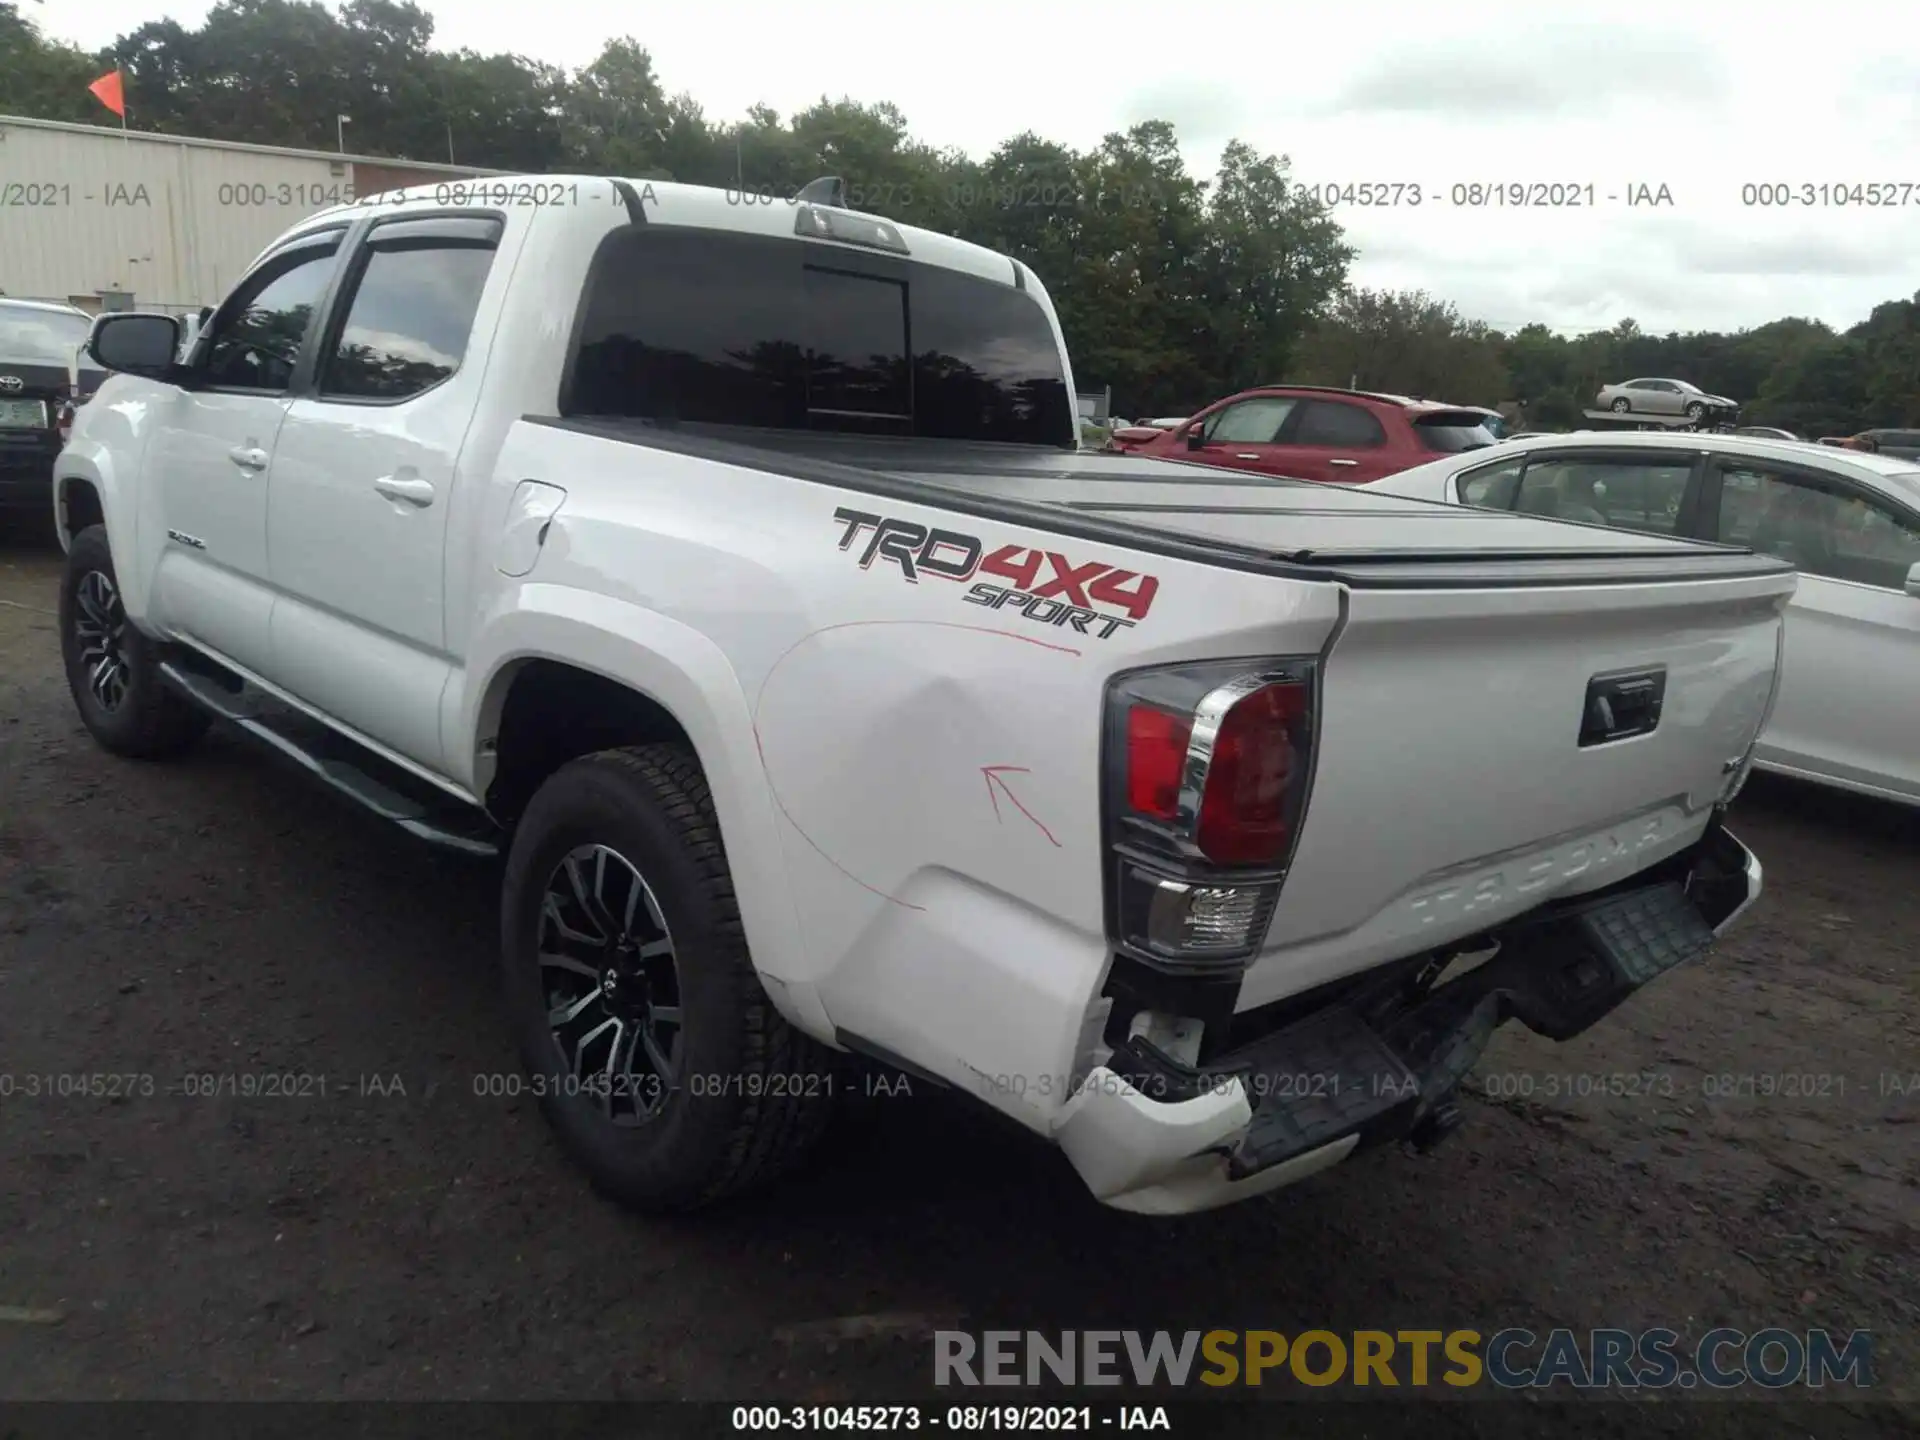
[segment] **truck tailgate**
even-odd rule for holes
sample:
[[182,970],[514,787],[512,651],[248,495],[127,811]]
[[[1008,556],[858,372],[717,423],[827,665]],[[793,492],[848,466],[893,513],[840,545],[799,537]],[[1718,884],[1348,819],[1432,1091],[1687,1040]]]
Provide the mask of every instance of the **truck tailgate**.
[[[1795,584],[1791,573],[1659,584],[1605,584],[1482,589],[1351,589],[1346,618],[1325,662],[1314,781],[1294,859],[1262,954],[1250,971],[1239,1003],[1246,1009],[1383,960],[1468,936],[1551,899],[1600,888],[1696,840],[1762,723],[1775,678],[1782,609]],[[1608,740],[1599,722],[1611,717],[1615,731],[1635,729],[1637,698],[1664,684],[1657,722],[1644,733]],[[1610,715],[1595,714],[1594,696],[1607,698]]]

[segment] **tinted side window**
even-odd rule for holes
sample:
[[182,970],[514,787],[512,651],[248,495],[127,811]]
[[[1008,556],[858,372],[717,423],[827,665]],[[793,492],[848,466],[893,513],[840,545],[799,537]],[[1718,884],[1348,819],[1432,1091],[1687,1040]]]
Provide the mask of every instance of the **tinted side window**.
[[1051,327],[1036,302],[1014,287],[926,265],[795,240],[651,226],[615,233],[596,262],[565,411],[570,414],[797,429],[855,431],[1076,446],[1078,425]]
[[1518,509],[1557,519],[1665,534],[1676,533],[1680,510],[1693,469],[1690,458],[1677,461],[1637,461],[1595,457],[1551,459],[1529,466],[1521,482]]
[[1723,469],[1718,538],[1777,556],[1811,574],[1900,590],[1911,565],[1920,562],[1920,520],[1846,490],[1823,488],[1801,478],[1751,465]]
[[1462,503],[1483,508],[1512,509],[1525,460],[1520,458],[1476,470],[1456,478],[1456,493]]
[[1206,424],[1206,438],[1211,443],[1234,444],[1257,444],[1272,443],[1296,402],[1286,397],[1256,397],[1230,405],[1211,418]]
[[1356,405],[1318,400],[1305,402],[1304,412],[1290,439],[1292,444],[1348,448],[1364,448],[1382,445],[1386,439],[1384,429],[1372,413]]
[[461,363],[494,252],[486,248],[438,246],[370,251],[350,300],[344,325],[322,376],[320,393],[332,397],[397,400],[423,392],[451,376]]
[[215,386],[281,391],[289,386],[302,344],[336,261],[333,249],[305,251],[289,268],[268,270],[235,296],[215,322],[205,365],[207,380]]

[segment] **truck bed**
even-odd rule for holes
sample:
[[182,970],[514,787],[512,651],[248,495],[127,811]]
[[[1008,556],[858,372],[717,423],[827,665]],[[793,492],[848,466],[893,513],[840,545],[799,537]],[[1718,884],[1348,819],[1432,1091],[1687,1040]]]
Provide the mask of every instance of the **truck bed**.
[[594,420],[541,420],[546,424],[731,464],[1050,529],[1231,568],[1343,582],[1355,588],[1483,588],[1488,586],[1647,583],[1782,574],[1791,566],[1748,549],[1416,500],[1341,487],[1221,471],[1218,467],[1137,457],[1006,445]]

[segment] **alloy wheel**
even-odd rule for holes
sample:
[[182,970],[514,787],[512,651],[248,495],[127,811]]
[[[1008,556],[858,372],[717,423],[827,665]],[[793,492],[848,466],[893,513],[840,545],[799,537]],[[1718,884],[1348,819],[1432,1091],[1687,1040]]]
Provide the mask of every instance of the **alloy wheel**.
[[674,939],[651,889],[633,864],[610,847],[595,844],[575,847],[554,867],[543,894],[537,958],[549,1030],[574,1092],[594,1100],[604,1117],[616,1125],[635,1126],[655,1118],[678,1083],[685,1050],[679,978]]
[[132,680],[124,651],[127,623],[124,609],[113,580],[101,571],[93,570],[82,576],[76,588],[74,629],[87,686],[95,701],[108,713],[117,712],[124,703]]

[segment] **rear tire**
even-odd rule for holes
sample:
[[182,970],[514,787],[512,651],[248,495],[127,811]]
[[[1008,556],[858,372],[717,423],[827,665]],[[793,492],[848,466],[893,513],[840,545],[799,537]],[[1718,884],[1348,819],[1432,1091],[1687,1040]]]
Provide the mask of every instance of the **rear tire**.
[[1617,397],[1610,403],[1610,409],[1615,413],[1623,414],[1631,412],[1631,401],[1626,397]]
[[84,725],[99,744],[115,754],[140,759],[165,759],[189,749],[205,734],[213,717],[167,685],[158,672],[159,647],[127,619],[121,600],[105,526],[92,525],[75,534],[67,558],[59,598],[59,627],[63,659],[69,686]]
[[502,898],[503,990],[532,1091],[567,1152],[602,1192],[641,1211],[691,1210],[764,1185],[797,1163],[821,1134],[831,1113],[832,1083],[826,1050],[788,1024],[768,998],[751,961],[705,776],[688,746],[656,744],[593,754],[565,765],[541,786],[519,822],[507,861]]

